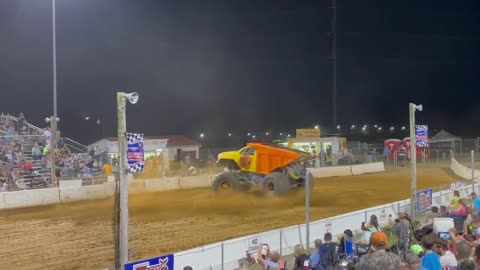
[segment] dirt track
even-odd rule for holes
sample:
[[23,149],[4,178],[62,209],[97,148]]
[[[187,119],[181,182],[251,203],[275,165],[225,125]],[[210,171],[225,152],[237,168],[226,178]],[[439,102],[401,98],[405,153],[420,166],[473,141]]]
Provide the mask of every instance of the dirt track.
[[[130,247],[134,250],[133,260],[142,259],[154,256],[158,252],[162,254],[179,251],[206,244],[277,228],[304,223],[304,192],[297,192],[283,198],[263,198],[256,193],[242,194],[227,197],[214,195],[209,189],[189,190],[131,195],[129,204],[130,208]],[[113,235],[111,227],[113,199],[7,211],[2,212],[0,219],[0,269],[104,269],[113,265]],[[410,175],[408,168],[391,172],[359,176],[320,179],[315,182],[311,204],[311,215],[313,220],[334,215],[407,198],[409,194]],[[420,168],[418,172],[418,189],[455,182],[448,172],[437,168]]]

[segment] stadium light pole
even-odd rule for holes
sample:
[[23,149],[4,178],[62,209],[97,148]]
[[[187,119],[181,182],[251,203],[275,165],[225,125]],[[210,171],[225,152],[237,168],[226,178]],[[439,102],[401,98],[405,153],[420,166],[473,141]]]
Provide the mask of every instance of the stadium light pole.
[[57,112],[57,79],[56,56],[56,12],[55,10],[56,4],[55,0],[52,0],[52,46],[53,78],[53,116],[46,119],[50,119],[46,122],[50,122],[51,136],[51,179],[51,183],[53,187],[58,186],[56,179],[56,156],[55,149],[56,147],[57,123],[59,120]]
[[127,150],[126,133],[126,99],[132,104],[136,104],[139,96],[136,92],[129,93],[117,92],[117,109],[118,131],[118,146],[120,159],[119,166],[120,181],[119,186],[120,199],[119,200],[120,208],[119,233],[120,265],[123,270],[124,265],[128,263],[128,183],[126,175],[127,173],[127,159],[126,154]]
[[411,171],[411,187],[410,210],[410,215],[413,221],[416,215],[416,191],[417,193],[416,186],[416,132],[415,115],[415,111],[423,111],[423,105],[416,105],[410,102],[409,106],[410,126],[410,137],[411,145],[410,143]]
[[306,214],[306,241],[305,246],[307,251],[309,250],[310,236],[310,199],[311,179],[311,173],[309,169],[307,169],[306,174],[305,184],[306,200],[305,204]]

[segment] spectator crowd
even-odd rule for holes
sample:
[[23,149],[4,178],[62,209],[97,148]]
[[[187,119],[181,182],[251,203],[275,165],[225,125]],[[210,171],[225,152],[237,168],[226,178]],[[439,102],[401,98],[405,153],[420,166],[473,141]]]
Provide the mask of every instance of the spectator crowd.
[[[7,191],[49,187],[51,186],[50,173],[52,161],[51,149],[52,139],[50,128],[44,128],[41,132],[35,129],[31,129],[27,121],[22,113],[14,120],[9,114],[0,113],[0,191],[6,192]],[[101,163],[107,167],[107,171],[111,172],[103,151],[98,146],[95,150],[89,157],[89,159],[85,161],[80,154],[74,154],[70,150],[64,143],[60,136],[60,132],[57,132],[56,140],[55,155],[56,177],[70,177],[91,178],[96,174],[103,170],[99,167]]]
[[[247,253],[247,264],[242,261],[243,265],[260,263],[261,268],[272,270],[278,269],[325,270],[343,269],[372,270],[480,270],[480,200],[475,193],[471,193],[469,198],[461,198],[460,193],[456,190],[449,206],[432,206],[427,214],[419,220],[412,220],[407,213],[400,212],[396,218],[389,216],[388,223],[381,227],[376,216],[372,215],[368,221],[361,224],[355,234],[351,229],[347,229],[340,235],[325,234],[322,239],[315,240],[315,251],[311,252],[304,249],[301,244],[294,247],[294,261],[284,261],[277,251],[270,250],[268,244],[259,244],[257,254]],[[436,218],[452,218],[454,226],[447,231],[443,232],[435,232],[434,223],[440,221]]]

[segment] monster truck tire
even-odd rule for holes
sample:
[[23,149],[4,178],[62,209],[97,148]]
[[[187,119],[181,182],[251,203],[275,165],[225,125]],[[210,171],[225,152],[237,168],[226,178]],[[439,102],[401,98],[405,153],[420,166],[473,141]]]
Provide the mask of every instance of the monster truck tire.
[[230,172],[226,172],[219,174],[215,179],[212,185],[212,188],[214,192],[231,192],[244,191],[243,185],[239,182],[239,178],[240,178],[236,173]]
[[275,172],[268,174],[265,178],[265,180],[263,186],[263,193],[266,195],[285,195],[289,193],[290,187],[288,176],[279,172]]

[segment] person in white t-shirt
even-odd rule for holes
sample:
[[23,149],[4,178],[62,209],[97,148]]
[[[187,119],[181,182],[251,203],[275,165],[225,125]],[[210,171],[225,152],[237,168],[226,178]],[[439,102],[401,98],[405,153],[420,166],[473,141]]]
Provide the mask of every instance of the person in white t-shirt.
[[449,267],[456,267],[458,266],[458,262],[454,253],[451,252],[448,248],[448,244],[447,240],[442,239],[438,239],[436,243],[438,254],[440,256],[440,261],[442,268]]

